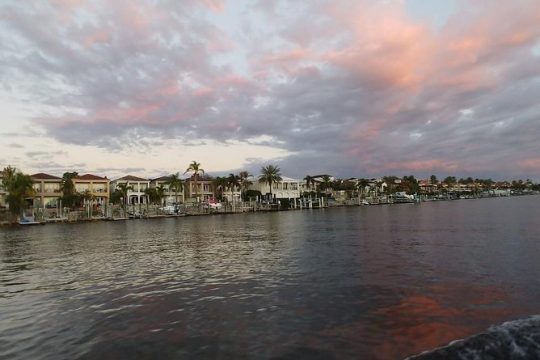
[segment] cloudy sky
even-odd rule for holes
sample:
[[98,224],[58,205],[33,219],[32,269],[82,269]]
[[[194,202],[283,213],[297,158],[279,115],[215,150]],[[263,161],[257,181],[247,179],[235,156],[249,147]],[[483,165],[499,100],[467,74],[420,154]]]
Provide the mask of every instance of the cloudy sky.
[[185,170],[191,160],[201,161],[203,169],[215,173],[246,169],[256,174],[263,164],[278,164],[286,176],[302,177],[307,174],[328,173],[341,177],[415,174],[420,178],[429,174],[500,178],[540,178],[540,2],[536,0],[345,0],[277,1],[267,0],[125,0],[105,1],[59,0],[0,1],[0,166],[14,165],[26,171],[59,174],[69,169],[114,177],[126,173],[147,177]]

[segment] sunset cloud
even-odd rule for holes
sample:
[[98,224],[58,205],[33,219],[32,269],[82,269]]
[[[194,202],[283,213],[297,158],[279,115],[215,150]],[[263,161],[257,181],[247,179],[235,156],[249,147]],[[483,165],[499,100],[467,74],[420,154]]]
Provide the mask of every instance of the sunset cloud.
[[[194,139],[211,140],[216,144],[245,143],[262,136],[274,140],[267,144],[280,151],[279,165],[292,177],[322,170],[340,176],[373,176],[391,172],[424,176],[431,173],[503,177],[513,175],[540,178],[538,162],[540,127],[540,74],[535,50],[540,42],[540,4],[536,1],[522,0],[512,3],[458,0],[456,8],[439,27],[409,14],[406,1],[314,1],[308,5],[291,1],[250,3],[222,1],[134,1],[96,2],[59,0],[8,4],[0,6],[0,76],[3,86],[2,95],[42,136],[67,144],[120,151],[125,144],[150,139],[188,143]],[[255,166],[244,156],[246,166]]]

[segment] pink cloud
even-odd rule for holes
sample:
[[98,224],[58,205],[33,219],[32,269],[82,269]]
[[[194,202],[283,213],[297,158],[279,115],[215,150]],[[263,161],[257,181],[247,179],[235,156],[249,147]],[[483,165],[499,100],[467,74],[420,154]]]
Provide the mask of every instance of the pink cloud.
[[522,169],[528,171],[534,171],[538,172],[540,169],[540,158],[531,158],[527,159],[521,160],[518,162],[518,166]]
[[90,47],[96,44],[103,43],[107,43],[111,41],[112,37],[110,31],[106,30],[99,30],[89,35],[84,39],[83,43],[86,48]]

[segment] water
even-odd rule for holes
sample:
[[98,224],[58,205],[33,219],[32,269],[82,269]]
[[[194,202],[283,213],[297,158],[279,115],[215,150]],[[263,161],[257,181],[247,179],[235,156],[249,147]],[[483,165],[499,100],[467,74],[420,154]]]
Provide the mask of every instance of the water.
[[303,211],[62,225],[56,225],[0,230],[0,359],[235,358],[337,359],[345,358],[400,359],[485,330],[490,325],[540,314],[540,228],[538,220],[540,196],[521,197]]

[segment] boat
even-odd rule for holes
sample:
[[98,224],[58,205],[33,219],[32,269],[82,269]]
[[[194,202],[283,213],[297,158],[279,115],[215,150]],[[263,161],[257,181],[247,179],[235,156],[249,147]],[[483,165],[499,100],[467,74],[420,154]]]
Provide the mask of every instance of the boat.
[[38,221],[37,222],[33,216],[23,216],[18,222],[19,225],[42,225],[46,223],[44,222]]
[[414,203],[415,201],[415,196],[413,195],[408,195],[404,192],[396,192],[393,196],[394,203]]

